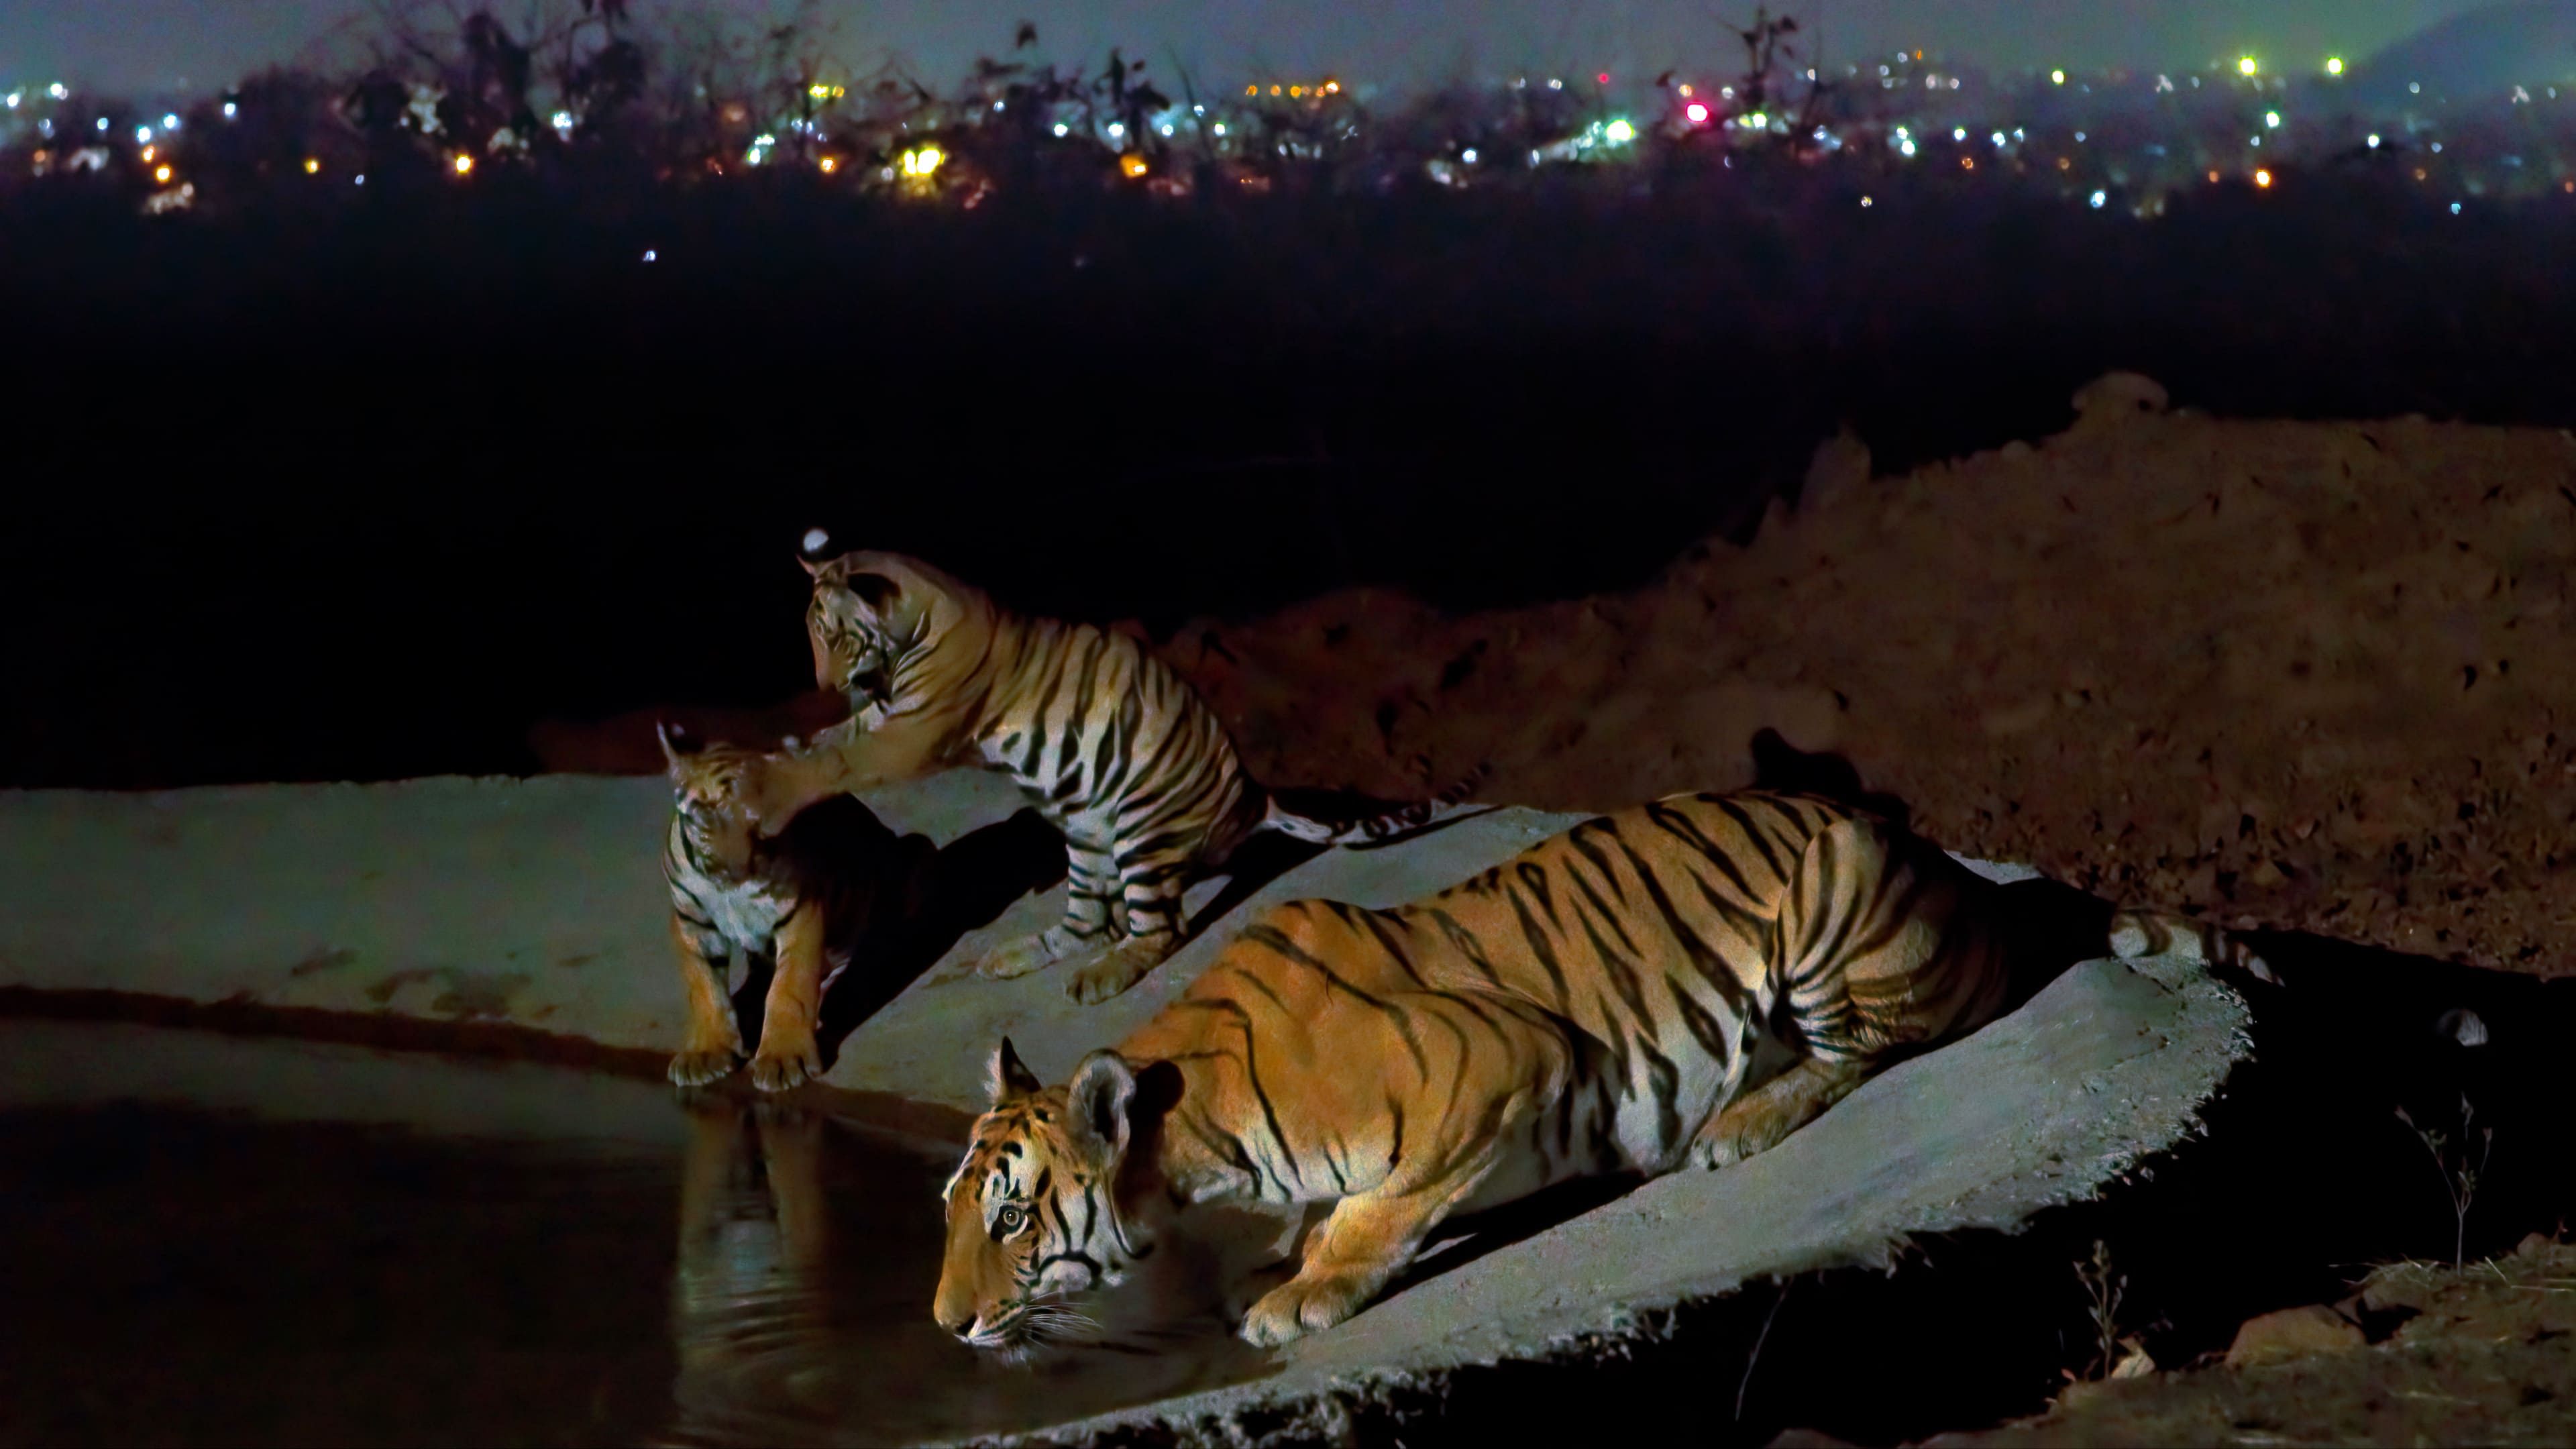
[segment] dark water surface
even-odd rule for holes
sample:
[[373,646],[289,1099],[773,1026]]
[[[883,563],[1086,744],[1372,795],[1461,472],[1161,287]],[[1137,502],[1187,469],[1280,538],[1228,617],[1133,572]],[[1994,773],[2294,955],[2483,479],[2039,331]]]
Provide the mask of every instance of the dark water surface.
[[1266,1358],[1229,1338],[1213,1311],[1198,1311],[1014,1369],[962,1348],[929,1321],[940,1243],[939,1188],[952,1162],[822,1113],[722,1101],[683,1105],[664,1087],[537,1066],[468,1063],[290,1041],[228,1038],[148,1027],[0,1021],[0,1442],[11,1444],[633,1443],[888,1444],[1031,1427],[1266,1373]]

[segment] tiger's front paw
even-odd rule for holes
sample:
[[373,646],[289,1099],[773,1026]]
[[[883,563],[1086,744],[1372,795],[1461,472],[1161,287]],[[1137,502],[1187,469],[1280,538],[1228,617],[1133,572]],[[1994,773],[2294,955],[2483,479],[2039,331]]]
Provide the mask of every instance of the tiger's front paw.
[[810,801],[803,798],[792,772],[773,757],[761,756],[741,761],[730,790],[720,808],[760,839],[778,835]]
[[667,1076],[674,1085],[683,1088],[696,1088],[720,1079],[734,1071],[741,1061],[741,1054],[737,1048],[719,1045],[711,1047],[690,1047],[674,1055],[667,1066]]
[[751,1074],[754,1087],[763,1092],[779,1092],[789,1090],[822,1075],[819,1050],[811,1035],[795,1041],[764,1041],[751,1061]]
[[1073,974],[1066,987],[1067,995],[1080,1004],[1095,1004],[1110,999],[1131,988],[1170,956],[1175,942],[1170,936],[1129,940]]
[[1311,1275],[1303,1272],[1262,1297],[1249,1309],[1238,1332],[1243,1339],[1256,1346],[1273,1347],[1337,1325],[1351,1318],[1365,1305],[1372,1287],[1357,1276],[1333,1274]]

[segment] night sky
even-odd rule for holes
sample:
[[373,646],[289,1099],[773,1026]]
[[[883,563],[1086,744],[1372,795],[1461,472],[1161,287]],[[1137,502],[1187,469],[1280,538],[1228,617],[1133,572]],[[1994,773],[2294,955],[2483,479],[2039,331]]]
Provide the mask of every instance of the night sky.
[[[1249,74],[1323,73],[1402,86],[1452,75],[1525,69],[1570,73],[1659,70],[1677,62],[1715,64],[1732,45],[1718,22],[1749,18],[1754,5],[1700,0],[1007,0],[825,0],[845,56],[869,60],[893,51],[936,84],[960,77],[975,54],[1005,45],[1016,19],[1035,20],[1050,55],[1086,58],[1117,42],[1165,67],[1172,49],[1211,83]],[[1777,7],[1821,29],[1828,64],[1916,45],[1996,67],[2125,65],[2181,68],[2250,52],[2303,72],[2331,53],[2358,58],[2427,25],[2489,3],[2485,0],[1789,0]],[[153,93],[179,84],[206,92],[270,61],[345,61],[354,23],[364,23],[366,0],[18,0],[0,7],[0,81],[17,84],[63,79],[108,91]],[[638,15],[688,0],[633,0]],[[499,14],[515,15],[535,0],[497,0]],[[793,10],[788,0],[765,0],[780,15]]]

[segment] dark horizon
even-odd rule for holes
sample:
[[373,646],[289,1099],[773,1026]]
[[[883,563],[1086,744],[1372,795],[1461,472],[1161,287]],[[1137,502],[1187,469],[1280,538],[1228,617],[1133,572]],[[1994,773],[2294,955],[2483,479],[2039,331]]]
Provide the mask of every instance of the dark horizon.
[[[1340,74],[1356,83],[1401,89],[1452,78],[1538,67],[1640,80],[1669,66],[1725,63],[1736,44],[1724,24],[1749,21],[1752,7],[1656,7],[1620,0],[1574,10],[1533,0],[1422,0],[1398,12],[1308,0],[1247,6],[1206,0],[1027,0],[970,10],[926,0],[824,0],[831,49],[856,65],[893,55],[929,79],[964,73],[976,56],[1005,48],[1019,19],[1035,22],[1047,53],[1073,59],[1118,45],[1166,70],[1174,59],[1214,81],[1246,74]],[[2033,6],[2014,0],[1792,0],[1771,8],[1798,18],[1829,66],[1906,46],[1934,49],[1956,61],[2005,71],[2040,66],[2192,68],[2250,53],[2280,75],[2314,74],[2331,54],[2356,62],[2427,28],[2492,5],[2493,0],[2392,0],[2360,7],[2343,0],[2272,0],[2255,7],[2218,0],[2103,0],[2083,5]],[[271,64],[342,66],[362,54],[371,0],[252,0],[215,14],[192,0],[102,0],[86,5],[33,8],[0,23],[0,85],[40,85],[57,79],[88,90],[136,94],[207,93]],[[634,0],[639,19],[663,8],[663,0]],[[509,19],[523,6],[494,6]]]

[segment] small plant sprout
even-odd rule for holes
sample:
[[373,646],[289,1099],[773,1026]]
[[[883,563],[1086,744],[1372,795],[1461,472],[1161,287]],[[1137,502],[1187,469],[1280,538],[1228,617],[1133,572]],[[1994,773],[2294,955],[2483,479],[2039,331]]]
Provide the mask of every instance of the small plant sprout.
[[2454,1271],[2464,1266],[2465,1221],[2492,1150],[2493,1126],[2477,1130],[2478,1152],[2474,1164],[2470,1161],[2468,1149],[2475,1108],[2464,1093],[2460,1103],[2458,1154],[2456,1162],[2452,1155],[2453,1139],[2443,1131],[2418,1125],[2402,1105],[2396,1109],[2396,1116],[2418,1136],[2434,1160],[2455,1214]]
[[2131,1377],[2153,1371],[2154,1365],[2138,1337],[2121,1332],[2120,1313],[2126,1286],[2126,1275],[2114,1271],[2112,1257],[2105,1241],[2095,1240],[2089,1260],[2072,1265],[2086,1296],[2095,1340],[2095,1353],[2081,1375],[2072,1370],[2063,1371],[2070,1380]]

